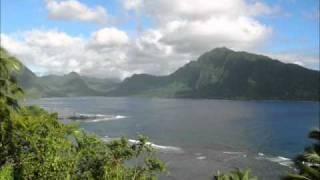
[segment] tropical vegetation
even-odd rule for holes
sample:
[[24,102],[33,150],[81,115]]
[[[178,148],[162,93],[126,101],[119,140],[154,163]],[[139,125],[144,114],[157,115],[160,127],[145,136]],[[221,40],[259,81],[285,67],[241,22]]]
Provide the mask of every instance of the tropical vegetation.
[[[124,180],[128,179],[135,180],[143,180],[156,179],[158,175],[166,171],[164,164],[155,156],[155,152],[145,136],[138,136],[138,143],[131,143],[124,137],[118,140],[114,140],[110,142],[106,142],[95,135],[84,131],[74,124],[64,124],[58,120],[58,115],[55,113],[50,113],[36,106],[23,106],[18,102],[23,96],[25,92],[20,88],[16,79],[17,73],[23,66],[18,60],[1,48],[0,65],[0,180],[23,179],[70,179]],[[320,130],[316,129],[310,132],[309,137],[315,141],[314,144],[306,148],[304,153],[295,159],[295,165],[296,171],[283,177],[283,180],[316,180],[320,179]],[[250,174],[250,170],[243,170],[237,169],[228,173],[218,173],[214,176],[214,180],[255,180],[258,178]]]
[[316,130],[312,130],[309,134],[309,138],[315,140],[315,143],[309,147],[306,148],[303,154],[297,156],[295,160],[295,165],[297,172],[295,173],[291,173],[284,177],[283,176],[283,180],[319,180],[320,178],[320,130],[318,129],[314,129]]
[[218,174],[214,176],[214,180],[257,180],[257,177],[255,177],[251,175],[251,171],[249,170],[243,170],[237,169],[228,173],[224,173],[220,174],[220,172],[216,173]]
[[125,179],[140,180],[154,179],[161,173],[165,171],[164,163],[156,158],[154,149],[147,142],[147,138],[140,136],[138,143],[129,143],[127,139],[123,138],[109,142],[105,142],[95,135],[87,133],[73,124],[64,124],[59,121],[56,113],[50,113],[38,107],[32,106],[21,106],[18,99],[23,95],[23,91],[19,87],[13,74],[21,68],[21,63],[2,49],[1,52],[0,65],[0,180],[21,179],[44,179],[48,180],[53,179],[96,179],[107,180],[112,179],[121,180]]

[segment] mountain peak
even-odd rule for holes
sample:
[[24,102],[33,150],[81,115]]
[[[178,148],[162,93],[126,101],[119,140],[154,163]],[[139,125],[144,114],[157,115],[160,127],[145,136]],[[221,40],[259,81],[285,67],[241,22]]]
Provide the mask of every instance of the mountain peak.
[[226,47],[219,47],[212,49],[211,52],[234,52],[234,51]]
[[69,76],[76,77],[81,76],[76,72],[73,71],[68,74],[66,75]]
[[230,99],[253,99],[258,100],[262,99],[267,100],[281,99],[288,100],[319,100],[318,90],[319,82],[318,83],[319,72],[288,64],[277,61],[265,56],[250,53],[242,51],[234,51],[224,47],[220,47],[207,52],[202,55],[195,61],[190,62],[173,73],[167,76],[161,76],[135,75],[127,79],[109,94],[119,96],[134,96],[139,95],[167,97],[192,98],[207,98]]

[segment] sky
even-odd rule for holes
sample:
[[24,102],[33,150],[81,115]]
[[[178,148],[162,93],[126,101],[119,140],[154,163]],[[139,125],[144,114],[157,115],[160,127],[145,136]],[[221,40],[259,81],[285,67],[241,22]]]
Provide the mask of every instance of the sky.
[[189,61],[194,60],[205,52],[217,47],[226,47],[238,51],[246,51],[266,55],[284,62],[298,64],[311,69],[319,69],[319,0],[193,0],[1,0],[1,46],[20,59],[26,66],[39,75],[54,74],[65,74],[73,71],[88,76],[123,79],[133,74],[140,73],[148,73],[156,75],[163,75],[171,73]]

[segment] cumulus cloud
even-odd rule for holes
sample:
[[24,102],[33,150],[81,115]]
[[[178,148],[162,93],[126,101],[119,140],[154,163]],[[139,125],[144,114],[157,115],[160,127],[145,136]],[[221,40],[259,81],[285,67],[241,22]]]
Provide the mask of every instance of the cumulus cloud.
[[129,38],[126,33],[115,28],[104,28],[92,33],[91,38],[89,45],[92,47],[97,48],[105,48],[117,46],[122,46],[129,43]]
[[[61,74],[75,71],[85,75],[118,78],[124,78],[136,73],[149,73],[158,75],[169,74],[190,60],[194,60],[203,53],[214,48],[224,46],[237,50],[245,50],[253,52],[261,52],[258,47],[262,47],[272,33],[272,28],[261,22],[258,17],[279,13],[279,8],[270,6],[257,0],[248,1],[244,0],[226,0],[222,2],[218,0],[132,0],[122,0],[124,9],[136,13],[137,19],[147,17],[154,21],[153,26],[137,32],[136,36],[129,36],[126,32],[115,27],[105,27],[97,30],[87,37],[72,36],[66,33],[56,30],[36,30],[19,33],[19,37],[12,34],[1,34],[1,42],[3,46],[29,66],[45,69],[47,73]],[[58,1],[54,0],[46,0],[50,17],[58,19],[87,21],[99,23],[107,21],[107,12],[101,7],[90,8],[75,0]],[[283,59],[287,62],[298,63],[311,67],[317,62],[313,57],[307,58],[299,55],[285,54],[269,54],[273,57]]]
[[177,67],[182,65],[182,59],[186,60],[187,58],[179,54],[173,53],[170,47],[162,44],[158,41],[161,36],[157,31],[147,31],[137,39],[130,39],[125,32],[114,28],[104,28],[92,33],[90,37],[86,38],[69,35],[63,32],[56,30],[49,30],[45,31],[36,30],[25,32],[18,34],[1,34],[1,45],[11,53],[16,56],[25,64],[29,67],[35,67],[38,69],[45,69],[46,74],[64,74],[74,71],[84,75],[123,79],[135,73],[167,74],[171,72]]
[[99,24],[105,24],[108,20],[108,15],[105,9],[101,6],[97,6],[93,8],[88,7],[77,0],[66,0],[62,1],[52,0],[46,0],[46,3],[49,17],[53,19],[61,20],[74,21],[78,21],[93,22]]
[[241,49],[249,49],[257,46],[268,37],[271,32],[271,28],[261,24],[253,19],[246,17],[239,17],[234,19],[230,19],[226,17],[214,17],[214,16],[205,21],[172,21],[166,25],[166,26],[163,30],[164,36],[160,41],[166,44],[171,45],[179,52],[192,52],[196,54],[200,54],[205,51],[213,48],[221,46],[225,46],[230,48]]
[[[63,74],[74,71],[87,75],[117,78],[122,78],[128,74],[126,66],[126,57],[125,52],[126,52],[121,43],[125,40],[124,37],[127,37],[125,32],[122,32],[113,28],[109,29],[105,28],[100,31],[95,32],[88,40],[81,37],[74,37],[62,32],[55,30],[42,31],[38,30],[30,31],[19,34],[19,37],[13,35],[1,34],[1,45],[11,53],[19,58],[22,62],[28,66],[47,70],[45,71],[50,74]],[[100,51],[94,48],[91,48],[91,44],[99,44],[104,43],[109,48],[104,51]],[[123,36],[114,36],[116,32]],[[100,38],[96,38],[95,34],[99,34]],[[107,33],[109,32],[113,32],[115,33]]]
[[[167,65],[168,69],[173,70],[186,62],[195,58],[204,52],[214,48],[224,46],[238,50],[253,50],[257,49],[264,44],[264,43],[272,33],[272,29],[258,20],[257,16],[269,15],[277,13],[281,10],[277,7],[273,7],[259,1],[255,1],[235,0],[225,0],[222,4],[220,0],[196,0],[155,0],[151,1],[147,0],[123,0],[123,5],[126,10],[135,12],[140,17],[149,17],[155,22],[155,26],[152,27],[139,34],[140,37],[135,40],[135,46],[129,50],[130,55],[135,57],[139,61],[149,62],[152,61],[156,64]],[[168,57],[171,60],[163,60]],[[153,56],[156,53],[157,57]]]
[[172,46],[165,44],[160,42],[160,40],[163,36],[162,33],[156,30],[148,30],[144,32],[130,44],[130,47],[127,52],[128,60],[130,63],[130,69],[142,73],[149,73],[159,75],[168,74],[172,72],[176,69],[184,64],[191,59],[191,53],[178,53],[173,50]]
[[141,8],[141,7],[143,0],[124,0],[123,3],[125,9],[130,10],[136,10],[140,8]]
[[251,1],[251,3],[247,3],[247,1],[243,0],[224,0],[223,3],[218,0],[196,0],[198,1],[190,0],[155,0],[151,1],[147,0],[123,0],[124,7],[128,10],[133,10],[140,11],[146,14],[156,17],[159,21],[166,20],[166,21],[174,19],[204,19],[209,18],[212,16],[221,16],[236,17],[240,15],[249,16],[269,15],[280,11],[279,7],[272,7],[265,4],[259,1]]
[[209,1],[205,0],[155,0],[151,1],[145,0],[137,0],[133,1],[125,0],[123,2],[125,9],[134,11],[152,18],[158,24],[151,29],[160,33],[162,38],[158,38],[158,42],[171,47],[172,51],[176,53],[187,54],[191,54],[190,59],[204,52],[216,47],[223,46],[229,47],[234,49],[249,50],[262,46],[264,41],[273,33],[271,28],[257,20],[257,16],[276,14],[280,11],[278,7],[272,7],[259,1],[252,1],[249,3],[244,0],[226,0],[222,3],[218,0],[213,0]]

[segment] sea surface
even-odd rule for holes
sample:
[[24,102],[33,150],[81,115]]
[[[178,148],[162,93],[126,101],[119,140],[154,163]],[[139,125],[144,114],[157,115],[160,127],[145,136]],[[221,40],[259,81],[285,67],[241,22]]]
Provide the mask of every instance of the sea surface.
[[126,136],[134,142],[138,134],[142,134],[148,136],[154,148],[158,149],[159,157],[166,162],[169,175],[160,177],[160,179],[180,179],[184,180],[203,179],[212,179],[214,173],[218,171],[223,172],[238,167],[244,169],[250,167],[254,175],[266,180],[279,179],[281,175],[293,170],[291,159],[304,150],[304,148],[313,142],[307,138],[308,132],[313,128],[319,127],[319,102],[266,101],[241,101],[219,100],[170,99],[148,98],[121,98],[99,97],[76,97],[74,98],[46,98],[26,101],[27,104],[38,105],[52,112],[59,112],[61,117],[76,115],[95,117],[89,120],[79,120],[80,127],[90,132],[94,132],[106,141],[115,138]]

